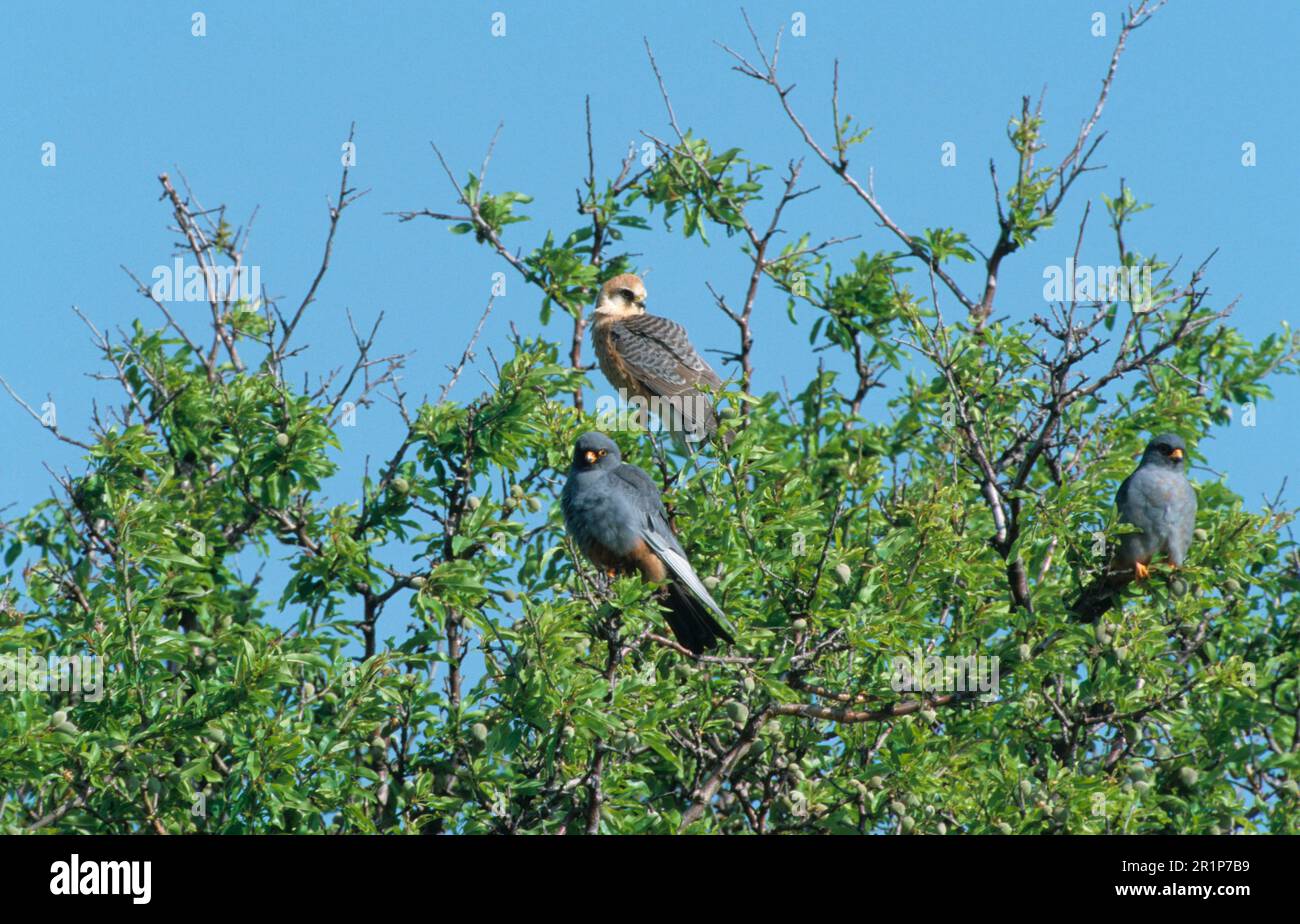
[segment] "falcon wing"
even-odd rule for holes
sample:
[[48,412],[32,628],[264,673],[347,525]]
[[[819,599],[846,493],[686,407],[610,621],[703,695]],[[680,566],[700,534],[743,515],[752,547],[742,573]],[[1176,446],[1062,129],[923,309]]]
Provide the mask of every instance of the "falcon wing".
[[725,619],[722,609],[713,599],[696,574],[670,528],[657,486],[645,472],[636,466],[622,464],[613,473],[633,488],[638,511],[642,516],[640,534],[653,551],[662,559],[675,579],[681,582],[721,620]]
[[[722,386],[721,379],[711,367],[694,349],[684,328],[670,319],[643,313],[612,324],[611,335],[614,346],[624,365],[653,395],[661,397],[697,398],[702,395],[700,384],[706,384],[716,389]],[[716,421],[711,402],[681,401],[681,412],[684,429],[691,431],[702,429],[709,433],[716,431]]]
[[664,395],[694,393],[702,381],[716,388],[721,386],[721,380],[710,366],[694,349],[684,328],[670,319],[648,314],[641,314],[620,321],[614,325],[612,333],[620,354],[631,368]]

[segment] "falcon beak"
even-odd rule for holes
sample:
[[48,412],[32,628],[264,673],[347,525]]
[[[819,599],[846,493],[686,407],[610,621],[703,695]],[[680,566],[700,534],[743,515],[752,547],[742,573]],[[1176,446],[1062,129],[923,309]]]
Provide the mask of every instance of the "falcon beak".
[[1176,461],[1181,461],[1184,456],[1184,451],[1180,448],[1173,448],[1169,454],[1170,458]]
[[584,453],[584,461],[589,465],[594,465],[597,460],[598,456],[597,452],[593,450],[586,450]]

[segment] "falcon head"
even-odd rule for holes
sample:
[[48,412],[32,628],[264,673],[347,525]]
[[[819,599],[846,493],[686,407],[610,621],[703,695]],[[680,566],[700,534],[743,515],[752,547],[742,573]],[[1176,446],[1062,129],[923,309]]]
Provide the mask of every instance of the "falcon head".
[[646,289],[641,279],[634,274],[621,274],[610,279],[602,286],[595,310],[597,314],[625,316],[645,313]]
[[1178,470],[1182,468],[1186,452],[1184,440],[1176,434],[1162,434],[1153,438],[1146,447],[1141,464],[1146,465],[1150,464],[1162,468]]
[[621,462],[621,454],[616,444],[605,434],[595,431],[591,431],[581,435],[575,444],[573,456],[573,469],[579,472],[588,470],[613,468]]

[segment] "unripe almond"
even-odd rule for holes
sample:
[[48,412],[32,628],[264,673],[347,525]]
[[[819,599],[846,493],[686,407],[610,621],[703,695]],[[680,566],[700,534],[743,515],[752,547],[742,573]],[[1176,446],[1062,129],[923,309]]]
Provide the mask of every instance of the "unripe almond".
[[280,432],[276,434],[275,441],[280,448],[284,448],[289,445],[290,439],[287,433]]
[[836,566],[835,571],[836,576],[840,583],[844,585],[849,584],[852,578],[852,568],[846,563],[841,563]]

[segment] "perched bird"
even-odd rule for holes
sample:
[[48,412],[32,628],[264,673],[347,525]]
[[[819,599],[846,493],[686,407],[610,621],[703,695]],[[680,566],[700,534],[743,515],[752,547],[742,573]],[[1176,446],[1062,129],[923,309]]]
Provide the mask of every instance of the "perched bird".
[[1141,531],[1124,535],[1105,573],[1090,584],[1071,607],[1081,622],[1092,622],[1117,603],[1120,591],[1134,579],[1145,580],[1149,575],[1152,558],[1164,554],[1174,569],[1181,566],[1193,538],[1197,505],[1196,494],[1183,472],[1186,445],[1180,436],[1162,433],[1148,443],[1138,468],[1121,485],[1115,498],[1122,521],[1136,527]]
[[663,591],[669,625],[680,644],[696,655],[716,646],[719,639],[734,644],[722,611],[693,570],[669,526],[658,488],[649,476],[638,467],[622,463],[619,449],[609,437],[596,431],[583,434],[575,444],[572,465],[560,501],[567,530],[583,553],[608,575],[639,573],[644,581],[658,583],[668,581]]
[[[704,385],[718,390],[722,380],[693,347],[684,328],[669,319],[645,313],[646,288],[637,275],[625,274],[614,277],[603,284],[596,306],[592,336],[600,368],[613,387],[624,391],[629,401],[637,397],[656,413],[677,441],[695,442],[714,436],[717,430],[717,413],[712,399],[700,389]],[[644,426],[647,421],[643,411],[638,422]],[[726,445],[734,438],[728,433]]]

